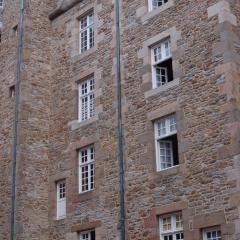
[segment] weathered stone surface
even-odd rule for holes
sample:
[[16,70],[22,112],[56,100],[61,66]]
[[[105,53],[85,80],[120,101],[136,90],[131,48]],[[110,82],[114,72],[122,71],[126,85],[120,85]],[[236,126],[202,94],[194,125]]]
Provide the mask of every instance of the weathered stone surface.
[[[172,0],[162,9],[148,14],[147,0],[121,0],[121,38],[122,56],[124,141],[126,176],[126,217],[127,235],[129,240],[159,240],[158,215],[176,211],[183,211],[185,240],[201,240],[201,228],[219,224],[226,240],[239,240],[240,232],[239,223],[240,159],[239,125],[240,97],[239,87],[240,81],[240,6],[238,0],[221,1],[215,0]],[[106,0],[82,0],[50,21],[48,16],[57,6],[57,1],[49,0],[37,1],[27,1],[25,21],[22,71],[18,157],[16,227],[18,240],[26,239],[31,240],[78,240],[77,231],[96,226],[97,240],[119,239],[119,189],[117,151],[117,128],[115,66],[116,61],[115,48],[114,1]],[[9,87],[15,83],[17,39],[12,30],[18,21],[18,5],[16,1],[10,1],[0,16],[2,39],[0,46],[0,225],[0,240],[9,240],[11,197],[12,139],[14,116],[14,99],[9,98]],[[180,166],[156,173],[154,142],[153,120],[176,111],[179,148]],[[173,60],[175,83],[160,90],[151,90],[151,70],[149,52],[149,45],[169,35],[172,39]],[[96,99],[97,117],[84,123],[77,123],[77,83],[90,74],[94,74],[97,88]],[[78,168],[77,149],[94,143],[96,154],[96,187],[94,191],[78,195]],[[82,55],[78,54],[78,18],[93,7],[95,16],[96,46]],[[56,221],[56,189],[55,182],[65,177],[67,182],[67,217],[63,220]]]

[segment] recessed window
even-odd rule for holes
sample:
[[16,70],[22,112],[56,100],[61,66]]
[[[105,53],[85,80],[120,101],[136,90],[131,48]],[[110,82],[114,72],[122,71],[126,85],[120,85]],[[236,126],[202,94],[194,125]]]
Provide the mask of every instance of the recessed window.
[[79,120],[82,121],[86,120],[94,116],[95,113],[94,108],[94,78],[92,77],[87,80],[86,80],[79,84]]
[[156,88],[164,85],[173,80],[172,58],[171,49],[171,45],[170,38],[169,38],[165,40],[156,45],[151,48],[152,62],[152,76],[153,88]]
[[157,164],[157,171],[160,171],[174,166],[179,164],[178,153],[178,144],[177,135],[176,120],[175,115],[170,115],[170,116],[154,121],[155,135],[156,156]]
[[0,0],[0,8],[1,10],[4,6],[4,0]]
[[203,240],[220,240],[222,239],[221,234],[221,232],[220,227],[215,227],[213,228],[204,229],[203,232]]
[[66,181],[64,180],[57,182],[57,219],[62,219],[66,217]]
[[149,10],[151,11],[160,7],[167,3],[169,0],[149,0]]
[[94,174],[95,176],[94,169],[94,161],[95,155],[94,146],[90,146],[79,150],[79,192],[81,193],[93,190],[94,188]]
[[176,213],[172,214],[166,215],[160,217],[159,219],[160,231],[160,240],[184,240],[183,226],[182,215],[181,213]]
[[13,36],[17,36],[18,34],[18,25],[15,25],[12,30],[13,32]]
[[9,89],[9,96],[10,98],[14,98],[15,96],[15,85],[12,85]]
[[96,239],[95,236],[95,230],[89,230],[91,231],[80,232],[79,235],[79,240],[95,240]]
[[94,16],[92,11],[91,13],[83,17],[79,20],[80,28],[80,53],[82,53],[93,47],[94,47]]

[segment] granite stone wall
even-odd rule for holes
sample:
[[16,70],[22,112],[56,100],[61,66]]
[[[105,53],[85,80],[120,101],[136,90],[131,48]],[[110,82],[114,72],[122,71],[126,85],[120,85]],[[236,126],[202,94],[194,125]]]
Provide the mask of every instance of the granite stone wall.
[[[184,240],[202,240],[202,229],[214,226],[220,226],[224,240],[240,240],[240,234],[240,88],[240,4],[238,0],[170,0],[166,5],[149,13],[147,0],[122,0],[120,4],[121,12],[121,46],[124,147],[126,194],[126,224],[127,240],[160,240],[158,217],[164,214],[182,211],[184,223]],[[117,140],[116,84],[115,75],[116,71],[114,1],[106,0],[88,0],[64,2],[57,15],[47,18],[57,7],[56,1],[28,1],[26,6],[21,91],[18,160],[17,207],[17,239],[78,240],[78,232],[95,228],[97,240],[119,239],[119,178]],[[9,98],[9,87],[15,82],[16,52],[16,40],[11,31],[17,21],[17,4],[8,5],[0,19],[3,23],[2,38],[0,45],[0,112],[0,175],[0,234],[0,239],[8,239],[11,180],[12,142],[12,126],[14,119],[14,99]],[[156,160],[153,124],[155,120],[173,113],[176,114],[179,155],[179,165],[159,172],[156,171]],[[150,46],[170,36],[171,41],[174,81],[157,89],[152,89]],[[95,151],[95,189],[90,192],[78,194],[78,150],[94,143]],[[96,116],[83,122],[78,122],[78,83],[93,75],[95,80]],[[79,55],[79,18],[89,11],[94,11],[95,33],[95,47]],[[66,179],[67,199],[67,215],[65,219],[56,220],[56,181]]]

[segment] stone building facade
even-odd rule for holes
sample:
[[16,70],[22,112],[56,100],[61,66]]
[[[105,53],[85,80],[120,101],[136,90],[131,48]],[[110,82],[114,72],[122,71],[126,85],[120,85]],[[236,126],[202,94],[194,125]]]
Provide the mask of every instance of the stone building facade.
[[[240,2],[236,0],[120,0],[120,12],[123,136],[124,144],[126,239],[131,240],[203,240],[213,239],[240,240]],[[120,224],[118,143],[117,124],[116,41],[115,1],[109,0],[70,0],[66,1],[42,0],[26,0],[24,7],[23,40],[20,79],[16,183],[15,240],[75,240],[82,239],[101,240],[120,239]],[[4,0],[0,5],[0,87],[0,240],[10,240],[12,199],[13,145],[15,115],[17,50],[19,39],[19,1]]]

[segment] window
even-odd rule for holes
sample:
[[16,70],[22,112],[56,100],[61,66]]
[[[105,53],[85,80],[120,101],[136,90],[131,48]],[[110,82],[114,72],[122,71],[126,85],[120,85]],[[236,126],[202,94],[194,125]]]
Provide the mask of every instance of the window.
[[216,227],[214,228],[210,228],[203,230],[203,240],[219,240],[223,239],[221,237],[221,232],[220,227]]
[[79,236],[80,236],[79,240],[95,240],[95,230],[89,230],[91,231],[80,232]]
[[176,120],[175,115],[170,115],[170,116],[156,120],[154,124],[155,132],[155,141],[156,151],[157,167],[157,171],[160,171],[171,167],[179,164],[178,155],[178,142],[177,137]]
[[4,6],[4,0],[0,0],[0,8],[1,10]]
[[160,217],[159,221],[160,223],[160,240],[184,240],[183,226],[182,215],[181,213],[176,213],[174,214],[167,215]]
[[169,0],[149,0],[149,10],[151,11],[156,9],[167,3]]
[[18,25],[15,25],[12,29],[12,31],[13,37],[18,35]]
[[9,89],[9,98],[14,98],[15,96],[15,85],[12,85]]
[[85,16],[80,19],[80,53],[82,53],[86,51],[94,46],[94,17],[93,13],[91,13]]
[[57,182],[57,219],[61,219],[65,218],[66,214],[66,181],[64,180]]
[[170,38],[169,38],[165,40],[156,45],[151,48],[152,60],[152,72],[153,88],[156,88],[166,84],[171,81],[173,80],[172,58],[171,51],[171,45]]
[[94,148],[95,147],[92,146],[82,149],[79,150],[79,192],[82,193],[88,191],[90,191],[94,189],[94,156],[95,158]]
[[94,79],[92,78],[89,79],[79,84],[79,98],[80,96],[79,103],[79,120],[82,121],[83,121],[90,118],[94,116]]

